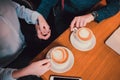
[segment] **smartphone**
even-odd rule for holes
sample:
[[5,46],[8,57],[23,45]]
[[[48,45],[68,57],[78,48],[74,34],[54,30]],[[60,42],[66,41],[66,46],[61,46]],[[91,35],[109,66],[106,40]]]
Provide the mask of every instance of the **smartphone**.
[[75,77],[65,76],[61,76],[51,75],[50,78],[50,80],[81,80],[83,79],[79,77]]

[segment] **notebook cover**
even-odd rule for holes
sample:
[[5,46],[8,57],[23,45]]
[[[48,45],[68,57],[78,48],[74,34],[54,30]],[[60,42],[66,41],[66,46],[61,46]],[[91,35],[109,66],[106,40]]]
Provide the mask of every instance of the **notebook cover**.
[[116,32],[113,32],[113,33],[105,42],[106,45],[108,46],[120,55],[120,25],[119,28],[114,31]]

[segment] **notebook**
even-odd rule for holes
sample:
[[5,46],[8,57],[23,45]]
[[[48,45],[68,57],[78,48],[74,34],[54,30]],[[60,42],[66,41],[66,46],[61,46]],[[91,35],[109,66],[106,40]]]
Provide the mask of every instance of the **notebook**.
[[120,55],[120,25],[119,28],[114,31],[116,32],[113,32],[111,36],[105,41],[105,44],[115,51],[117,53]]

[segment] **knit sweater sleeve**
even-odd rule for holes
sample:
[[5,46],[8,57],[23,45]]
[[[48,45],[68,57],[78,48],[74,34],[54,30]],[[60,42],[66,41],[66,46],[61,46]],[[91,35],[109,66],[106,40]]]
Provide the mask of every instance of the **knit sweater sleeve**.
[[37,11],[43,15],[45,19],[46,18],[47,18],[50,12],[50,11],[53,7],[54,6],[57,4],[58,0],[41,0],[41,2],[37,10]]
[[99,22],[102,21],[102,20],[112,16],[116,14],[120,9],[120,1],[118,0],[107,0],[107,5],[102,8],[98,10],[97,9],[98,17],[97,16],[95,20]]

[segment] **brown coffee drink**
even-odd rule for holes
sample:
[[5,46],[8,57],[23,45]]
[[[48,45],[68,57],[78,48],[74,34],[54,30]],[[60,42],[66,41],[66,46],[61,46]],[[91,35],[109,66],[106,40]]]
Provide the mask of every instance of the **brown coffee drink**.
[[61,64],[67,61],[68,57],[68,53],[66,49],[63,47],[57,47],[53,48],[53,50],[51,52],[51,59],[55,62],[59,64]]

